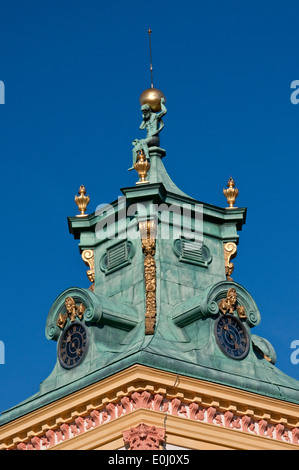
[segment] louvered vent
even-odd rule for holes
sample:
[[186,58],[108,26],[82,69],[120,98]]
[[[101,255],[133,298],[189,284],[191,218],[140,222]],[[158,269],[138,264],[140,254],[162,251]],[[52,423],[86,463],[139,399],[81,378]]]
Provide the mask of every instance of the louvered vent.
[[184,239],[179,239],[174,241],[174,250],[180,261],[197,265],[207,267],[212,260],[210,253],[210,251],[207,246],[202,243],[197,242]]
[[129,264],[130,264],[131,260],[133,256],[133,247],[132,242],[124,241],[110,247],[106,251],[102,257],[101,262],[101,269],[107,274],[115,271]]
[[110,270],[128,260],[128,256],[127,243],[122,243],[120,244],[115,246],[107,250],[107,259],[108,269]]

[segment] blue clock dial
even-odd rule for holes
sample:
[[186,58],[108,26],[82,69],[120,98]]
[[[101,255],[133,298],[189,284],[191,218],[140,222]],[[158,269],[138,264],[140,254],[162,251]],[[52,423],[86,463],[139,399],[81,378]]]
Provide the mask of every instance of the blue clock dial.
[[229,357],[235,359],[242,359],[248,354],[249,348],[249,339],[248,334],[245,328],[240,320],[234,316],[229,314],[225,314],[220,316],[215,323],[215,334],[217,343],[221,350]]
[[88,334],[86,329],[83,324],[78,322],[74,322],[63,332],[59,341],[58,348],[58,357],[61,365],[65,368],[69,369],[78,365],[83,359],[86,353],[88,345]]

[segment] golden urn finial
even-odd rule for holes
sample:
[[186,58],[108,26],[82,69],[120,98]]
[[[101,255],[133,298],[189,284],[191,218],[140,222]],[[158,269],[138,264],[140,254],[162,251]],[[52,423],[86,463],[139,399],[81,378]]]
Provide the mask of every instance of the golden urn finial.
[[84,186],[85,185],[81,185],[78,192],[79,196],[77,194],[75,197],[75,202],[79,208],[80,214],[76,216],[79,217],[83,217],[88,215],[85,213],[88,203],[89,205],[90,197],[88,196],[86,196],[86,190]]
[[227,185],[228,189],[223,189],[223,193],[226,198],[229,205],[228,209],[233,209],[234,207],[235,201],[239,193],[238,189],[236,188],[235,187],[235,183],[232,177],[229,178]]
[[146,179],[148,171],[149,171],[150,167],[151,166],[144,153],[142,149],[139,153],[138,151],[137,161],[133,164],[135,169],[138,173],[140,179],[139,180],[136,184],[142,184],[149,183]]

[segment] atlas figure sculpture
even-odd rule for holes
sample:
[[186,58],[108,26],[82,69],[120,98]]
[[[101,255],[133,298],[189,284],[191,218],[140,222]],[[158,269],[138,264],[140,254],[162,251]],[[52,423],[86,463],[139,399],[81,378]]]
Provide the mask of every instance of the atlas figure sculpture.
[[146,128],[147,134],[145,139],[136,139],[132,142],[133,148],[133,166],[129,170],[129,171],[134,169],[134,164],[137,160],[138,153],[142,150],[148,160],[150,159],[149,154],[149,148],[155,146],[159,146],[160,142],[159,133],[163,129],[164,125],[162,118],[167,112],[165,105],[165,99],[163,96],[160,101],[160,107],[161,109],[158,113],[154,112],[148,104],[142,104],[141,109],[143,119],[140,128],[142,130]]

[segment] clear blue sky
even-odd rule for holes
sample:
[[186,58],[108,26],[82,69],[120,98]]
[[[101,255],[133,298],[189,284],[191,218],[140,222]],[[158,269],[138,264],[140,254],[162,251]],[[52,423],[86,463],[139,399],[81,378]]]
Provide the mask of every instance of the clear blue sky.
[[299,6],[297,0],[210,1],[186,0],[137,1],[67,0],[42,1],[33,0],[0,2],[0,79],[5,83],[5,105],[0,105],[1,213],[1,316],[0,339],[5,345],[5,364],[0,364],[0,411],[13,406],[38,391],[40,382],[50,374],[56,362],[56,343],[47,340],[44,333],[46,318],[52,303],[61,292],[71,286],[89,287],[86,268],[79,254],[78,244],[68,232],[67,217],[78,213],[73,199],[80,185],[84,183],[91,198],[88,212],[93,212],[98,204],[111,202],[121,194],[119,188],[136,184],[136,175],[126,170],[131,164],[132,139],[144,136],[139,127],[141,120],[139,97],[142,91],[150,86],[147,28],[152,28],[154,84],[166,94],[168,111],[160,145],[167,150],[165,165],[172,178],[181,189],[200,201],[222,206],[227,205],[222,190],[231,175],[239,188],[238,206],[248,207],[246,224],[241,233],[233,278],[251,292],[261,312],[262,322],[253,332],[268,339],[277,351],[277,367],[299,380],[299,366],[291,363],[291,342],[299,337],[298,277],[298,208],[299,106],[291,103],[291,81],[299,79],[298,45],[298,24]]

